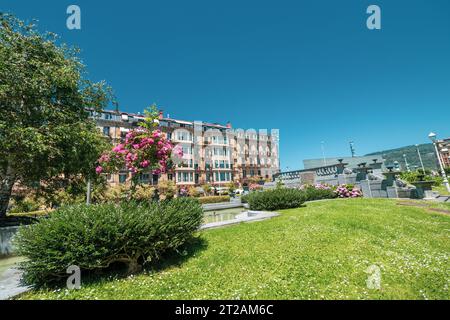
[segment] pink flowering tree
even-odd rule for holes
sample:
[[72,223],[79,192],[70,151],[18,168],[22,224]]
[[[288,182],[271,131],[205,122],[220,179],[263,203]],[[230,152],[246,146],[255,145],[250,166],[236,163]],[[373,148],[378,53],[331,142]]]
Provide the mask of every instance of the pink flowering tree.
[[148,173],[159,174],[167,172],[173,161],[173,155],[177,160],[183,156],[182,148],[173,145],[163,132],[158,127],[158,112],[154,106],[150,109],[145,111],[146,116],[145,120],[139,127],[128,132],[123,143],[118,144],[111,150],[105,153],[99,158],[96,170],[97,174],[110,173],[115,173],[125,169],[132,173],[132,191],[138,183],[138,178],[141,173]]

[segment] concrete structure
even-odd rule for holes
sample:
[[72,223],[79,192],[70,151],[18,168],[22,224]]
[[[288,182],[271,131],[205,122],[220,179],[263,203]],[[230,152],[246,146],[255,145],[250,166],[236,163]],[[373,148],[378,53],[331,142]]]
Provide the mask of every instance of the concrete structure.
[[13,248],[11,242],[11,241],[13,237],[16,233],[19,227],[15,226],[10,226],[12,227],[1,227],[0,230],[0,256],[7,255],[9,255],[13,253]]
[[[215,123],[206,123],[199,121],[188,121],[173,119],[165,116],[160,111],[159,122],[159,127],[174,144],[181,144],[184,153],[183,163],[178,165],[167,173],[161,175],[143,174],[140,178],[142,182],[154,185],[160,180],[173,180],[178,186],[201,185],[207,183],[218,186],[225,185],[231,181],[238,182],[245,186],[251,180],[257,179],[264,180],[272,180],[274,174],[279,172],[279,135],[278,130],[273,130],[269,133],[265,130],[253,130],[233,129],[230,123],[223,125]],[[144,115],[112,111],[105,111],[99,114],[91,111],[91,116],[95,119],[100,130],[116,144],[124,140],[127,132],[136,127],[144,120]],[[108,182],[113,185],[127,183],[131,176],[126,170],[118,174],[108,176]]]
[[[420,190],[416,187],[409,186],[398,178],[400,172],[394,169],[393,165],[385,166],[382,158],[372,156],[372,163],[366,163],[365,160],[369,160],[369,157],[361,157],[345,158],[337,159],[333,164],[332,159],[328,159],[328,165],[300,170],[280,173],[274,176],[274,181],[279,179],[288,187],[296,188],[306,184],[322,184],[335,185],[347,184],[354,185],[362,191],[364,196],[370,198],[430,198],[430,196]],[[269,188],[275,186],[275,181],[265,185]],[[311,164],[317,164],[316,160],[305,163],[309,166]],[[344,162],[344,159],[353,161],[351,164]],[[355,160],[360,160],[365,161],[360,163]]]
[[440,157],[443,164],[444,168],[450,168],[450,138],[446,138],[448,139],[438,140],[436,142],[439,154]]
[[371,156],[366,156],[344,157],[337,157],[321,159],[307,159],[303,160],[304,168],[305,170],[333,165],[340,161],[346,163],[346,167],[352,169],[356,169],[361,163],[372,164],[376,158],[376,162],[380,164],[379,170],[380,168],[381,170],[384,160],[381,155],[373,155]]

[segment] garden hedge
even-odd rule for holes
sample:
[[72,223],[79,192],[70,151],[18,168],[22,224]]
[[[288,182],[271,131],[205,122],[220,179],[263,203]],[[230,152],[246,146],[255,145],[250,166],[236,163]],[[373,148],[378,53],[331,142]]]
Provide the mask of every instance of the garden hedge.
[[271,211],[283,209],[293,208],[300,207],[304,203],[306,199],[306,195],[303,191],[295,189],[283,188],[278,188],[276,189],[270,189],[265,191],[257,192],[250,193],[246,198],[251,210]]
[[201,204],[218,203],[224,202],[228,202],[230,201],[230,197],[228,195],[224,196],[211,196],[201,197],[197,198]]
[[203,211],[199,202],[194,199],[184,198],[178,198],[172,200],[142,204],[133,203],[90,205],[92,206],[78,205],[58,209],[45,219],[36,224],[20,228],[14,242],[17,250],[17,254],[29,258],[20,267],[24,272],[24,279],[27,284],[38,286],[43,286],[67,279],[66,271],[69,266],[76,265],[83,271],[101,271],[109,268],[112,264],[123,263],[128,269],[129,274],[139,271],[145,262],[152,261],[159,258],[164,251],[176,248],[186,242],[201,225],[203,217]]

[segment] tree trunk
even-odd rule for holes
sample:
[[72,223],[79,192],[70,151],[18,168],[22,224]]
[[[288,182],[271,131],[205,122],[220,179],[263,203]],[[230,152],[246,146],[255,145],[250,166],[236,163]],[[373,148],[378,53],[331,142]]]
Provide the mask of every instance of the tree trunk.
[[130,260],[127,267],[127,273],[128,275],[132,275],[140,272],[141,270],[142,272],[142,266],[138,264],[137,260],[135,259],[131,259],[133,260]]
[[0,176],[0,218],[2,218],[6,216],[6,212],[12,192],[13,186],[16,180],[16,177],[13,172],[9,165],[6,170],[5,174]]

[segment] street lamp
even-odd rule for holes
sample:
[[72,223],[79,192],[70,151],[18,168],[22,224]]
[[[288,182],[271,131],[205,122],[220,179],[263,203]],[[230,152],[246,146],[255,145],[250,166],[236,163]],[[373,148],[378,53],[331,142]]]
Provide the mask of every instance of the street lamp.
[[324,166],[328,166],[327,165],[325,154],[324,141],[321,141],[321,147],[323,159],[323,162]]
[[407,172],[410,172],[411,171],[409,165],[407,161],[406,154],[403,154],[403,157],[405,162],[405,166],[407,170]]
[[450,185],[445,172],[441,159],[439,153],[436,141],[437,140],[437,136],[435,133],[431,132],[428,136],[432,142],[435,148],[436,156],[437,156],[439,165],[444,182],[444,186],[445,185],[448,192],[450,192]]
[[425,174],[425,170],[422,158],[420,152],[419,148],[419,144],[414,145],[416,146],[417,151],[419,158],[422,169],[423,170],[423,174]]

